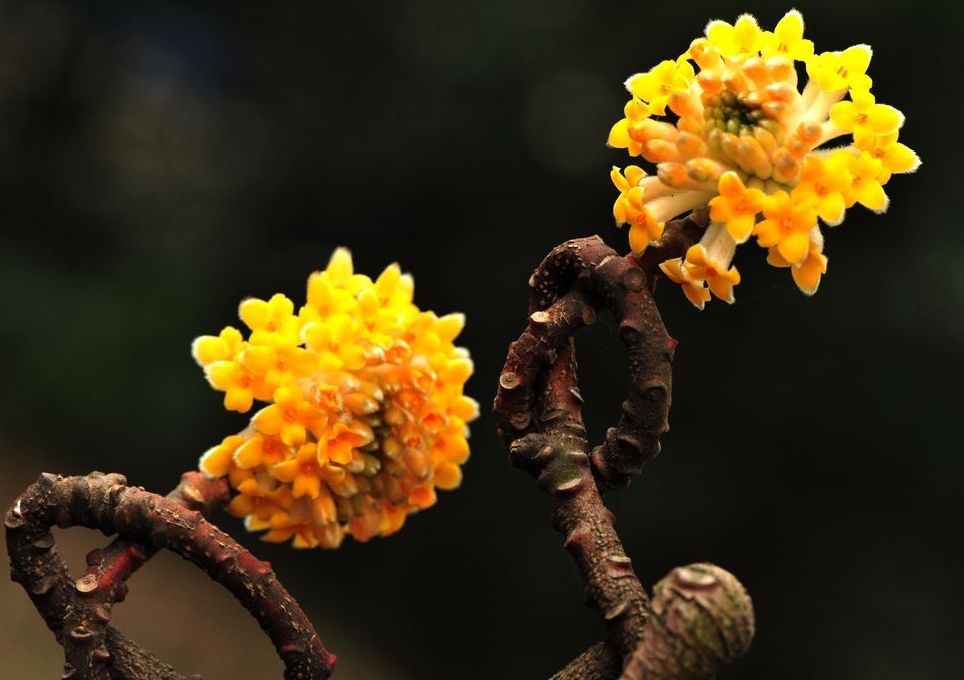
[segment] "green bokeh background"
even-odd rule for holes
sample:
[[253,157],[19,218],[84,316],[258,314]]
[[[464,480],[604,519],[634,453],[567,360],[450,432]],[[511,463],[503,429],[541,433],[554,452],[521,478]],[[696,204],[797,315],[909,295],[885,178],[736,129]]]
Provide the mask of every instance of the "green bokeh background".
[[[610,166],[630,163],[625,153],[605,147],[606,134],[623,109],[625,77],[683,52],[710,17],[731,21],[748,10],[768,29],[792,6],[765,2],[626,3],[579,0],[444,0],[353,3],[80,2],[33,0],[0,2],[0,471],[4,507],[43,470],[77,475],[97,469],[124,473],[132,483],[165,493],[206,448],[245,425],[246,417],[226,412],[188,353],[192,338],[236,323],[236,306],[244,296],[303,298],[305,280],[340,244],[352,248],[357,269],[373,275],[395,260],[414,275],[420,307],[468,315],[461,343],[471,349],[477,369],[466,390],[482,403],[463,484],[393,537],[322,553],[264,544],[225,514],[218,523],[271,563],[341,660],[335,678],[546,678],[602,635],[596,614],[582,605],[579,575],[547,521],[546,500],[526,476],[511,469],[488,412],[507,345],[524,328],[528,277],[549,248],[568,238],[597,234],[622,251],[626,235],[612,226]],[[734,307],[715,301],[700,314],[671,286],[657,291],[666,324],[677,340],[674,400],[662,454],[629,489],[607,498],[638,574],[650,586],[675,565],[710,560],[736,573],[755,599],[759,633],[750,655],[723,676],[748,679],[947,680],[963,677],[961,390],[964,368],[964,249],[958,224],[960,128],[957,111],[962,10],[922,10],[922,2],[797,2],[819,51],[871,43],[874,93],[907,114],[902,140],[919,152],[925,164],[886,186],[892,205],[883,217],[854,207],[841,227],[826,232],[829,270],[816,297],[807,298],[751,244],[736,255],[743,278]],[[239,605],[174,557],[161,555],[132,580],[129,600],[116,609],[119,624],[181,669],[211,677],[280,677],[280,664]],[[0,677],[59,678],[61,653],[17,584],[0,584]],[[619,346],[603,323],[579,336],[580,362],[589,423],[596,438],[616,416],[625,387]],[[82,530],[80,540],[95,545],[104,539]]]

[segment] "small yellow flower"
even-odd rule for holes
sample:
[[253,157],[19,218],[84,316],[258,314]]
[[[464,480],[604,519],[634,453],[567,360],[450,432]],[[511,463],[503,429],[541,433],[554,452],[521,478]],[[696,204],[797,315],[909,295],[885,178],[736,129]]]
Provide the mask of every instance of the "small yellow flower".
[[277,387],[274,393],[274,403],[265,407],[255,414],[252,421],[257,430],[270,436],[278,436],[288,446],[299,446],[305,442],[309,431],[319,431],[327,424],[328,418],[327,414],[304,398],[299,387],[295,384]]
[[642,252],[649,243],[659,239],[665,226],[656,220],[643,203],[644,188],[638,185],[639,180],[643,178],[644,172],[637,166],[629,165],[623,175],[616,166],[612,168],[611,175],[612,180],[621,193],[614,204],[613,213],[618,224],[630,224],[630,243],[634,252]]
[[821,253],[822,243],[818,240],[810,240],[806,257],[800,262],[794,265],[781,256],[776,248],[770,248],[767,259],[770,264],[777,267],[789,267],[794,281],[802,292],[808,295],[814,294],[818,288],[821,276],[827,272],[827,257]]
[[293,303],[285,295],[277,294],[267,301],[251,298],[244,300],[239,307],[239,315],[241,319],[252,331],[250,342],[256,344],[270,342],[277,337],[293,336],[297,337],[299,330],[299,323],[293,312]]
[[332,481],[340,481],[344,476],[344,471],[340,468],[329,464],[325,456],[320,453],[318,442],[308,442],[301,445],[293,456],[269,467],[272,476],[279,481],[291,484],[291,493],[293,500],[305,496],[311,499],[316,499],[321,493],[323,484]]
[[823,52],[807,62],[807,71],[810,77],[815,80],[824,92],[833,92],[848,89],[863,91],[869,91],[872,85],[872,80],[865,74],[871,60],[872,51],[868,45],[855,45],[841,52]]
[[233,456],[237,450],[245,441],[244,435],[239,434],[226,436],[220,444],[210,449],[201,456],[200,463],[200,469],[212,477],[218,477],[226,475],[230,471]]
[[646,104],[634,97],[628,101],[624,107],[624,118],[614,124],[609,133],[608,144],[615,148],[625,148],[632,157],[640,155],[642,148],[642,141],[638,137],[637,127],[642,121],[647,120],[652,111]]
[[738,243],[744,243],[751,234],[758,214],[762,211],[765,194],[760,190],[746,187],[736,172],[728,171],[721,176],[719,182],[719,195],[709,201],[710,210],[710,217],[713,221],[725,223],[732,238]]
[[803,38],[804,26],[802,15],[797,10],[790,10],[777,24],[772,33],[764,32],[764,46],[761,50],[761,56],[766,59],[772,56],[782,56],[794,60],[805,62],[812,58],[814,51],[814,46],[811,40]]
[[873,147],[867,150],[870,155],[880,160],[882,164],[881,174],[877,178],[881,185],[886,184],[893,173],[904,173],[916,171],[920,164],[920,160],[915,152],[905,145],[897,141],[898,133],[894,132],[886,135],[878,135],[874,141]]
[[292,542],[295,547],[337,547],[348,534],[361,541],[400,530],[409,514],[431,506],[436,500],[435,488],[454,489],[461,481],[461,467],[468,458],[468,423],[478,417],[478,404],[462,391],[474,368],[467,351],[453,344],[465,324],[463,314],[439,316],[413,305],[413,280],[393,263],[375,281],[354,271],[349,252],[338,248],[325,269],[309,276],[306,304],[295,315],[293,302],[280,294],[265,300],[249,299],[240,304],[240,317],[251,330],[250,339],[229,326],[218,336],[203,336],[191,348],[212,386],[225,391],[227,407],[247,412],[255,401],[266,402],[245,429],[203,454],[199,467],[211,476],[225,476],[236,494],[227,508],[252,531],[264,531],[263,540]]
[[804,204],[809,202],[814,208],[820,218],[830,225],[837,225],[843,221],[845,210],[844,194],[849,188],[852,182],[852,177],[848,169],[849,163],[845,159],[850,155],[846,152],[841,152],[825,160],[819,156],[811,155],[805,158],[800,174],[800,183],[792,190],[791,195],[794,203]]
[[367,361],[367,354],[364,347],[357,342],[362,333],[361,322],[352,315],[340,312],[331,314],[322,322],[314,321],[307,323],[304,327],[302,335],[306,347],[316,356],[319,369],[328,372],[337,371],[342,369],[355,370],[364,366]]
[[226,409],[244,413],[250,410],[256,398],[262,398],[264,387],[258,378],[236,360],[229,361],[216,361],[205,366],[205,373],[212,387],[225,392],[224,405]]
[[218,336],[200,336],[192,344],[192,354],[197,362],[203,367],[218,361],[234,361],[247,345],[239,330],[229,326],[224,328]]
[[735,300],[733,288],[740,280],[740,275],[736,268],[730,266],[736,244],[723,224],[715,223],[707,230],[707,237],[701,242],[690,247],[683,258],[676,258],[662,262],[660,268],[669,279],[682,285],[685,295],[698,308],[703,309],[705,304],[710,298],[710,293],[732,304]]
[[705,32],[709,43],[718,49],[721,55],[725,57],[740,57],[752,55],[764,47],[765,37],[753,16],[749,14],[742,14],[733,25],[721,20],[715,20],[708,23]]
[[[240,354],[239,363],[261,381],[266,389],[272,391],[301,378],[310,376],[316,372],[319,361],[318,355],[290,342],[286,344],[273,343],[249,346]],[[290,341],[293,336],[288,336]]]
[[781,191],[766,197],[763,209],[764,219],[757,223],[754,229],[759,245],[769,248],[774,247],[780,256],[791,264],[798,264],[807,256],[810,240],[809,234],[817,224],[817,213],[813,206],[807,201],[795,203],[787,192]]
[[[235,466],[246,469],[265,467],[269,468],[274,464],[287,459],[291,454],[291,447],[283,442],[279,437],[272,435],[267,435],[258,430],[247,436],[237,448],[233,456]],[[216,476],[210,470],[204,469],[209,474]]]
[[883,189],[879,178],[884,171],[883,160],[874,156],[866,151],[862,151],[858,157],[852,157],[848,165],[848,169],[852,178],[851,185],[844,195],[846,206],[850,207],[858,203],[877,213],[885,212],[890,201]]
[[876,137],[896,132],[904,122],[904,115],[894,107],[876,103],[874,95],[867,91],[851,90],[851,101],[839,101],[831,107],[829,113],[831,121],[842,130],[853,134],[854,143],[857,148],[866,149],[872,146]]
[[694,77],[694,71],[692,65],[683,58],[676,60],[665,60],[647,72],[634,75],[626,81],[626,87],[636,97],[647,105],[648,113],[656,115],[664,115],[666,105],[673,93],[683,91],[687,89]]
[[[768,261],[776,267],[790,267],[795,281],[805,293],[814,293],[827,265],[818,219],[831,226],[843,222],[846,210],[858,204],[882,213],[889,203],[883,187],[894,173],[914,172],[921,164],[917,154],[896,139],[905,119],[896,108],[878,102],[871,92],[872,81],[867,72],[873,55],[870,46],[859,44],[840,51],[815,52],[813,42],[804,37],[803,16],[791,9],[771,31],[762,29],[750,14],[741,14],[733,24],[720,20],[709,21],[704,36],[692,41],[686,53],[674,60],[667,60],[625,81],[631,96],[622,118],[610,130],[609,144],[655,166],[655,170],[636,165],[627,167],[624,174],[614,167],[611,178],[620,193],[613,207],[618,225],[630,223],[630,247],[636,255],[661,236],[663,224],[701,206],[709,206],[710,223],[693,255],[665,262],[662,271],[681,286],[692,303],[701,309],[711,295],[731,301],[738,276],[731,273],[732,248],[756,235],[758,244],[769,251]],[[798,71],[806,70],[808,80],[798,88]],[[720,238],[724,231],[732,244]]]

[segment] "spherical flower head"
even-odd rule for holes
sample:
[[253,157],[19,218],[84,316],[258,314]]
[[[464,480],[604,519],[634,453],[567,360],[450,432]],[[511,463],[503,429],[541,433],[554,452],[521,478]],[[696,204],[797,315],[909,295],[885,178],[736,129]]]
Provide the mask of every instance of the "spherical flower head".
[[468,456],[468,424],[478,416],[478,404],[462,391],[474,368],[468,352],[454,343],[465,322],[461,313],[442,316],[418,308],[413,301],[413,280],[393,263],[375,280],[355,272],[349,250],[338,248],[325,269],[309,276],[306,304],[296,311],[292,300],[278,293],[267,300],[251,298],[240,303],[239,315],[251,333],[246,339],[240,330],[228,326],[217,336],[203,336],[194,341],[191,351],[214,388],[225,392],[225,407],[245,413],[260,403],[246,428],[207,451],[200,459],[200,469],[213,477],[226,477],[235,494],[227,509],[269,541],[291,541],[295,547],[337,547],[347,535],[362,541],[399,530],[409,515],[436,503],[436,490],[457,488]]
[[[753,240],[767,251],[769,264],[790,269],[794,282],[806,295],[815,292],[826,267],[821,227],[841,224],[848,209],[858,204],[875,212],[885,212],[889,201],[883,187],[893,174],[914,172],[921,163],[915,152],[897,140],[905,118],[897,108],[876,101],[868,72],[873,52],[863,43],[838,51],[816,52],[812,41],[805,37],[801,12],[790,10],[771,31],[760,27],[753,15],[743,14],[732,24],[714,19],[680,58],[665,60],[625,81],[631,96],[621,119],[610,130],[609,145],[654,166],[655,172],[634,164],[610,174],[619,194],[612,210],[618,225],[629,224],[630,247],[636,255],[661,237],[665,223],[701,206],[709,206],[709,225],[698,248],[660,266],[667,278],[681,285],[686,296],[700,310],[712,296],[733,302],[733,286],[740,280],[730,261],[737,245]],[[798,87],[798,72],[807,74],[807,81]]]

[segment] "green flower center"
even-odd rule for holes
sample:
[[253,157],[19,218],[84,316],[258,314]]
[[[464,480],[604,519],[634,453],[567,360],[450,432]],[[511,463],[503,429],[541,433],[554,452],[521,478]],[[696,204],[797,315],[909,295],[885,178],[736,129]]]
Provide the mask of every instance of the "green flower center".
[[752,135],[755,128],[771,121],[760,106],[747,102],[744,97],[725,89],[720,95],[709,95],[704,105],[704,116],[707,134],[714,130],[731,133],[738,136],[747,135]]

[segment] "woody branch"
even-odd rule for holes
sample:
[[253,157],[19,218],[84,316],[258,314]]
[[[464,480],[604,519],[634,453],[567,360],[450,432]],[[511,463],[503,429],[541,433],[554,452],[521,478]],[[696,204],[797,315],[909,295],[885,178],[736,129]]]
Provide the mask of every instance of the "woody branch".
[[[195,472],[185,474],[179,486],[166,498],[129,486],[121,475],[96,473],[83,477],[63,477],[45,473],[17,499],[5,516],[6,538],[11,564],[11,578],[22,585],[65,651],[65,678],[100,680],[185,680],[183,676],[134,643],[109,624],[112,606],[126,597],[126,579],[159,549],[167,549],[190,561],[228,589],[249,610],[272,641],[285,665],[285,680],[322,680],[330,676],[335,658],[324,647],[301,608],[279,582],[268,564],[258,560],[239,544],[204,519],[201,512],[224,504],[227,499],[227,483]],[[89,553],[86,575],[74,580],[57,551],[51,527],[84,526],[119,536],[110,546]]]
[[[675,342],[666,332],[652,297],[655,263],[685,251],[700,235],[707,224],[705,211],[668,224],[663,240],[641,261],[619,256],[597,237],[569,241],[552,250],[532,275],[529,324],[518,340],[511,344],[493,405],[495,418],[514,465],[530,473],[549,495],[551,524],[563,535],[585,581],[585,600],[602,614],[606,629],[605,643],[595,645],[555,676],[555,680],[574,678],[633,678],[708,677],[722,664],[741,656],[752,637],[752,609],[741,585],[727,573],[712,565],[694,565],[676,570],[656,587],[656,600],[651,604],[615,531],[612,516],[601,500],[601,492],[626,485],[659,450],[659,436],[666,431],[671,392],[671,362]],[[608,430],[603,443],[590,449],[581,414],[573,335],[581,327],[594,322],[599,311],[611,311],[629,358],[630,392],[616,426]],[[692,635],[703,627],[731,632],[726,650],[705,643]],[[684,612],[685,627],[662,619],[648,624],[651,614],[661,616]],[[679,607],[680,603],[698,602],[707,607]],[[688,662],[695,655],[701,663]]]

